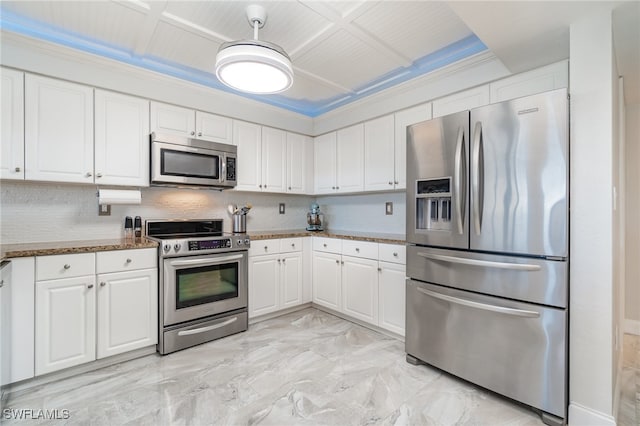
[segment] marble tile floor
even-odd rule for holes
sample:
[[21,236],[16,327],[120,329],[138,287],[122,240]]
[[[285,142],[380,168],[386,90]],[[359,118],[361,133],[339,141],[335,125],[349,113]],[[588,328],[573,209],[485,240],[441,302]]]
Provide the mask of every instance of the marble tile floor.
[[618,426],[640,426],[640,336],[629,334],[625,334],[623,340],[623,366],[621,378],[621,392],[618,410],[617,420]]
[[166,356],[153,355],[11,394],[7,406],[12,409],[68,410],[69,418],[50,422],[42,420],[4,420],[3,424],[110,425],[331,425],[542,425],[538,415],[522,406],[427,366],[412,366],[405,361],[404,343],[376,332],[312,308],[309,308],[250,326],[248,331]]

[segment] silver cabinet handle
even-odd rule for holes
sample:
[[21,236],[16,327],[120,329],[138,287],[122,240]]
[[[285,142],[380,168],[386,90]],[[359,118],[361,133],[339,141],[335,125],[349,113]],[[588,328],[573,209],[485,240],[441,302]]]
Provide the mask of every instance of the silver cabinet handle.
[[286,259],[282,259],[282,263],[285,264]]
[[336,260],[336,264],[339,264],[341,262],[338,260]]
[[4,285],[4,280],[0,280],[0,287],[1,289]]
[[355,248],[355,251],[358,252],[361,250],[359,248]]
[[132,259],[128,258],[127,257],[126,262],[128,264],[132,262]]
[[399,184],[399,181],[394,181],[394,184],[397,185]]
[[283,261],[281,259],[277,259],[278,263],[281,263]]
[[264,250],[267,251],[268,251],[268,246],[264,246]]
[[93,284],[89,284],[87,287],[89,289],[91,289],[95,286]]
[[474,266],[486,267],[522,271],[537,271],[541,269],[541,265],[525,264],[519,264],[503,262],[498,262],[481,260],[464,258],[443,255],[420,252],[417,255],[425,258],[435,260]]
[[106,286],[106,282],[101,282],[100,285],[102,287]]
[[334,190],[337,188],[334,186],[332,186],[332,189]]
[[536,318],[540,317],[540,313],[535,311],[530,311],[504,307],[477,302],[438,293],[422,288],[417,288],[418,291],[431,297],[452,303],[477,309],[526,318]]
[[71,265],[67,264],[66,264],[62,267],[66,270],[70,269]]
[[327,245],[326,242],[325,244],[324,242],[323,247],[325,247],[326,249]]
[[339,186],[336,186],[336,190],[339,190]]
[[382,268],[380,267],[377,268],[378,272],[382,272]]
[[295,243],[292,243],[291,246],[293,248],[295,248]]
[[394,257],[398,257],[398,253],[396,252],[394,252],[393,255]]
[[198,136],[202,136],[202,132],[198,132]]
[[87,177],[91,177],[92,175],[92,173],[90,172],[88,172],[84,175]]
[[103,176],[102,173],[97,173],[96,176],[97,178],[101,178]]
[[21,170],[21,168],[20,167],[16,167],[15,170],[15,172],[20,172]]
[[191,131],[190,134],[191,135],[193,135],[191,136],[195,135],[195,131]]
[[220,323],[215,324],[210,326],[204,327],[188,330],[178,332],[178,336],[185,336],[202,333],[209,331],[229,325],[237,321],[237,316]]
[[464,221],[462,204],[466,199],[466,191],[463,192],[462,185],[464,177],[462,168],[465,156],[464,145],[464,131],[461,125],[458,132],[455,155],[454,188],[455,194],[454,193],[455,209],[457,219],[458,233],[463,234],[463,219]]
[[340,265],[344,265],[344,261],[339,262],[342,264]]
[[262,188],[262,184],[261,185],[260,183],[259,188]]
[[293,189],[289,186],[288,189],[289,190]]
[[389,185],[393,185],[393,182],[391,181],[388,182]]
[[264,186],[265,190],[267,187],[266,183]]

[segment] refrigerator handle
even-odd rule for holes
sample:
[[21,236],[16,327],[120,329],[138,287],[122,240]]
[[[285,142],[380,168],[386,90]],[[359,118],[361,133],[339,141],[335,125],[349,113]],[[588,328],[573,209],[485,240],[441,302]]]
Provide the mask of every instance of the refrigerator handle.
[[483,176],[484,172],[482,168],[484,165],[480,158],[482,154],[482,123],[478,121],[475,125],[474,134],[473,159],[473,170],[472,179],[473,201],[472,203],[473,207],[475,230],[477,235],[481,234],[483,202],[483,196],[481,187],[483,184]]
[[457,141],[455,155],[455,171],[454,188],[455,192],[454,196],[455,202],[455,209],[457,221],[458,233],[463,235],[464,208],[461,204],[466,202],[466,189],[462,191],[463,179],[463,162],[465,157],[464,144],[464,128],[461,126],[458,131]]
[[540,312],[510,308],[482,303],[455,297],[435,292],[418,287],[417,290],[425,295],[448,302],[473,308],[488,311],[526,318],[536,318],[540,317]]
[[542,266],[533,264],[522,264],[503,262],[499,262],[483,260],[464,258],[430,253],[422,252],[418,252],[417,255],[428,259],[453,263],[475,266],[522,271],[540,271]]

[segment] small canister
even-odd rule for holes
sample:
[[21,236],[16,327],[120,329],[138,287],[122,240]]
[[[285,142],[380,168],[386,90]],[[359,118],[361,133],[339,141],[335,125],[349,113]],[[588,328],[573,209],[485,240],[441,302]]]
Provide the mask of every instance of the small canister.
[[232,232],[235,233],[246,233],[246,215],[244,214],[233,214],[232,217]]

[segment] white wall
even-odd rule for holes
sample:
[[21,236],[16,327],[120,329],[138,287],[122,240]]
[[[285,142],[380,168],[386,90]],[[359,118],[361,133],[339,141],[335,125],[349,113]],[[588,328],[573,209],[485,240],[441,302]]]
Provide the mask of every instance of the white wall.
[[626,320],[625,331],[640,334],[640,261],[640,211],[640,104],[626,105],[626,127],[625,131],[626,145],[626,183],[626,242],[625,246],[627,260],[626,264],[625,313]]
[[612,72],[613,55],[611,13],[604,13],[578,21],[570,26],[571,159],[570,214],[571,227],[570,246],[570,392],[569,423],[573,425],[598,424],[616,424],[613,415],[613,371],[612,349],[614,342],[612,324],[614,319],[613,304],[613,195],[613,90],[615,77]]
[[[124,216],[141,216],[143,220],[173,218],[223,218],[225,230],[231,231],[231,220],[226,208],[229,203],[243,205],[250,202],[253,206],[247,218],[247,231],[301,229],[306,226],[306,214],[313,201],[313,197],[239,192],[157,188],[142,188],[142,204],[134,206],[112,206],[111,216],[99,216],[95,186],[86,186],[62,184],[49,184],[34,182],[15,182],[3,181],[0,191],[0,239],[3,244],[30,242],[62,241],[119,238],[123,235]],[[285,215],[278,214],[279,202],[285,202]]]

